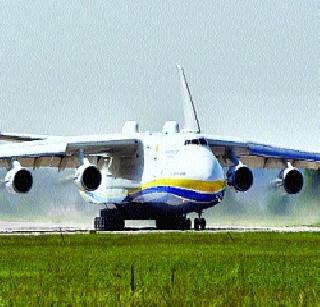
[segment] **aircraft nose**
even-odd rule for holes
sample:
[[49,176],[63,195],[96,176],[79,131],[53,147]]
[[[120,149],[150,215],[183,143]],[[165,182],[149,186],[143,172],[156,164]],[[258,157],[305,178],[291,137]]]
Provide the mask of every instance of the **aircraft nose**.
[[180,154],[178,158],[178,167],[186,171],[186,177],[190,178],[202,180],[220,180],[224,178],[224,174],[222,169],[216,158],[213,154],[209,148],[205,147],[198,146],[194,146],[194,148],[189,148],[192,146],[188,146],[188,150],[183,150]]
[[216,179],[211,177],[215,176],[214,175],[215,171],[217,167],[217,162],[211,151],[207,149],[203,148],[203,149],[198,151],[194,156],[193,154],[193,160],[191,165],[189,166],[194,169],[192,172],[196,171],[198,174],[198,176],[205,180],[207,180]]

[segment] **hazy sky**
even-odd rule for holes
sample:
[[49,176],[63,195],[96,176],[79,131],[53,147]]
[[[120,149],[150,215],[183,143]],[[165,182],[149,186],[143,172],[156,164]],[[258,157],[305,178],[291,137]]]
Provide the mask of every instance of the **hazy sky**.
[[206,132],[227,135],[307,149],[320,149],[319,72],[319,8],[318,1],[99,1],[0,1],[0,130],[11,132],[62,134],[106,133],[120,130],[125,120],[138,120],[143,130],[159,130],[166,120],[182,120],[182,107],[175,63],[184,65],[198,111],[201,126]]

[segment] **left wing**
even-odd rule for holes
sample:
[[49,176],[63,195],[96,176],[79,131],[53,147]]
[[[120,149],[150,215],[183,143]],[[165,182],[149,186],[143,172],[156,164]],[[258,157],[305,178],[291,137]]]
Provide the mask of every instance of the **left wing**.
[[230,166],[235,164],[236,160],[238,160],[250,167],[257,168],[279,168],[286,167],[289,161],[293,167],[313,169],[317,170],[320,169],[320,153],[303,151],[295,149],[285,148],[253,142],[215,136],[209,135],[203,135],[208,141],[209,146],[219,161],[224,166]]

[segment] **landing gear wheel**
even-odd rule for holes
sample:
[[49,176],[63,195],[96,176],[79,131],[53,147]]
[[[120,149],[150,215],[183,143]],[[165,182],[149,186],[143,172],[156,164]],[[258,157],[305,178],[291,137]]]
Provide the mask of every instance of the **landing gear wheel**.
[[195,218],[194,221],[194,229],[195,231],[204,230],[206,229],[206,220],[203,218]]
[[191,221],[184,216],[178,216],[165,216],[159,217],[156,221],[156,223],[157,229],[162,230],[190,230],[191,228]]
[[188,217],[185,221],[185,226],[184,230],[190,230],[191,228],[191,221]]
[[199,221],[199,226],[201,230],[205,230],[206,228],[206,220],[204,218],[200,218]]
[[197,231],[199,230],[200,226],[199,220],[201,220],[199,218],[195,218],[194,221],[194,230]]
[[116,209],[103,209],[101,210],[100,211],[100,216],[95,218],[94,221],[94,226],[95,230],[100,231],[119,231],[124,230],[125,225],[125,221],[123,217],[120,212]]

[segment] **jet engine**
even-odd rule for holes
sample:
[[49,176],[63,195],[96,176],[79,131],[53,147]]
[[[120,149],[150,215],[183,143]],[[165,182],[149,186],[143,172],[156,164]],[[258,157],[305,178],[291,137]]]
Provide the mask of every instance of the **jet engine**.
[[253,174],[249,167],[245,165],[240,163],[240,164],[230,167],[228,171],[227,172],[227,184],[234,187],[235,190],[239,192],[243,192],[248,191],[251,187],[253,183]]
[[284,191],[289,194],[295,194],[299,193],[302,189],[303,188],[303,184],[304,178],[303,180],[303,175],[297,168],[290,166],[280,171],[279,177],[280,181],[280,186],[283,187]]
[[15,161],[11,170],[7,172],[5,179],[5,182],[6,188],[9,193],[16,194],[23,194],[28,193],[31,189],[33,185],[33,178],[32,173],[28,170],[24,168],[22,168],[19,162]]
[[93,191],[97,189],[101,183],[102,179],[102,177],[101,173],[98,168],[94,165],[89,163],[90,162],[86,162],[77,169],[75,175],[74,180],[77,186],[81,189],[87,191]]

